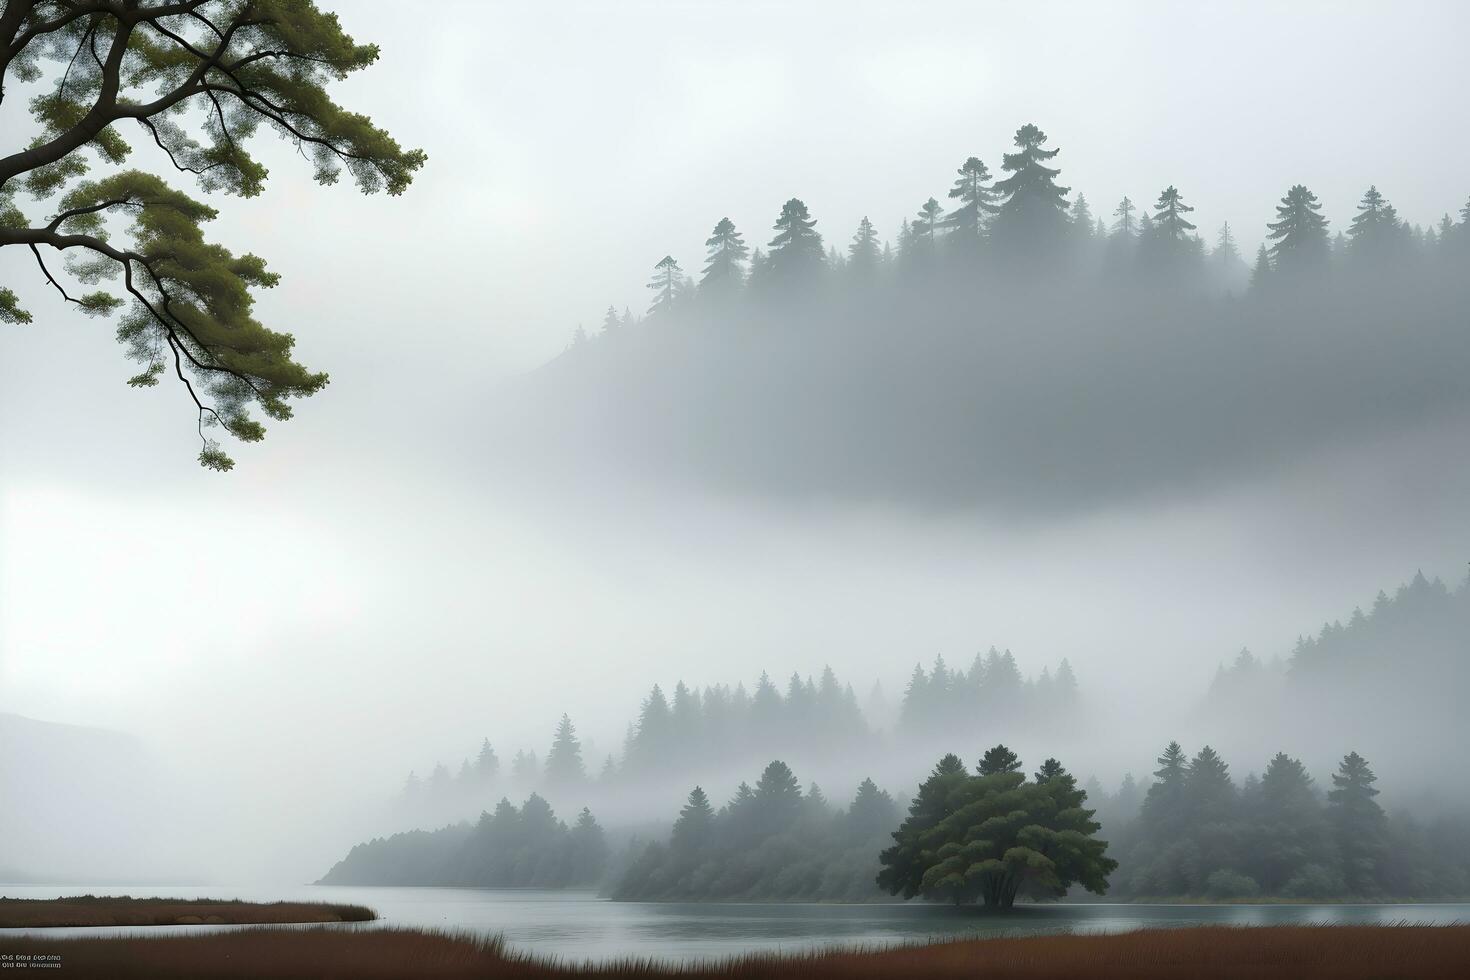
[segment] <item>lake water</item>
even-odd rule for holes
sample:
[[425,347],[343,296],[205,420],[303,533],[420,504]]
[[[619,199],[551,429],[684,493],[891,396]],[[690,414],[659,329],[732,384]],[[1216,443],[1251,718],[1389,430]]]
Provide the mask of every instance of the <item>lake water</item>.
[[[1180,905],[1058,904],[1024,906],[1000,915],[926,904],[839,905],[672,903],[613,903],[586,891],[496,890],[443,888],[156,886],[66,886],[0,885],[0,896],[44,899],[85,893],[190,898],[238,898],[257,901],[310,900],[368,905],[382,916],[378,922],[332,928],[423,927],[503,935],[513,947],[571,961],[595,961],[631,956],[677,961],[734,956],[753,951],[794,951],[833,946],[878,946],[948,937],[971,937],[1059,932],[1108,933],[1142,928],[1198,925],[1347,924],[1470,924],[1470,904],[1380,905]],[[234,928],[215,926],[167,926],[136,929],[103,928],[44,930],[45,935],[192,932]],[[0,950],[6,937],[21,931],[0,929]]]

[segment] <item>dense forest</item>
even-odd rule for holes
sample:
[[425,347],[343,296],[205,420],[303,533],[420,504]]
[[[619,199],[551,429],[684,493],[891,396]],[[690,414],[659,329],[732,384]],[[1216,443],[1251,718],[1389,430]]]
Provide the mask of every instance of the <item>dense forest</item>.
[[1044,666],[1036,677],[1023,676],[1013,653],[992,650],[974,657],[968,670],[950,668],[939,655],[928,671],[916,663],[901,701],[892,705],[876,682],[861,706],[851,684],[840,681],[829,665],[816,680],[793,672],[783,690],[764,672],[749,691],[742,682],[696,688],[678,680],[670,697],[655,683],[629,723],[621,754],[592,760],[570,717],[563,714],[544,757],[529,749],[517,749],[506,766],[488,738],[453,770],[443,762],[433,765],[426,779],[410,773],[394,805],[402,817],[445,816],[485,806],[500,793],[604,791],[641,783],[704,778],[710,770],[736,767],[799,747],[805,760],[821,762],[940,732],[967,734],[981,724],[1051,732],[1076,720],[1080,696],[1075,673],[1064,657],[1054,670]]
[[1302,454],[1469,409],[1470,333],[1463,328],[1470,298],[1470,203],[1424,227],[1409,223],[1368,179],[1351,221],[1336,228],[1309,187],[1287,182],[1279,202],[1262,202],[1261,246],[1244,256],[1240,230],[1220,221],[1208,235],[1182,184],[1098,208],[1060,182],[1059,151],[1035,125],[1019,129],[996,177],[980,157],[960,163],[949,188],[916,205],[889,245],[866,216],[834,246],[800,198],[781,205],[768,244],[752,246],[728,216],[715,222],[697,283],[672,255],[657,261],[646,316],[609,307],[598,331],[581,331],[565,355],[509,389],[514,425],[486,428],[497,449],[524,452],[528,468],[562,478],[565,468],[648,475],[779,495],[891,500],[927,506],[979,505],[1009,510],[1070,507],[1182,485],[1200,486],[1300,460]]
[[1112,798],[1094,791],[1100,818],[1121,867],[1113,878],[1114,893],[1126,897],[1233,899],[1280,897],[1292,899],[1461,899],[1470,894],[1470,813],[1444,814],[1426,821],[1401,808],[1386,812],[1378,799],[1377,776],[1367,760],[1354,751],[1344,756],[1326,786],[1317,782],[1299,760],[1279,751],[1258,775],[1253,772],[1237,785],[1226,761],[1208,745],[1191,757],[1174,741],[1159,756],[1152,782],[1144,791],[1130,777]]
[[488,887],[559,887],[594,884],[602,878],[609,853],[604,831],[587,808],[582,810],[572,828],[557,818],[548,802],[533,793],[519,809],[503,798],[492,812],[483,812],[476,824],[458,823],[433,831],[415,830],[357,845],[318,882],[331,885],[458,885]]
[[896,823],[899,810],[890,795],[864,779],[847,808],[834,808],[815,783],[804,793],[793,771],[782,761],[772,761],[752,787],[743,781],[730,801],[716,812],[702,787],[695,786],[674,823],[668,840],[638,845],[611,886],[612,897],[619,900],[828,901],[871,901],[883,895],[876,883],[878,856]]
[[1431,900],[1470,896],[1470,817],[1461,812],[1424,819],[1401,807],[1384,810],[1373,767],[1355,751],[1344,756],[1324,788],[1299,760],[1278,751],[1261,772],[1236,783],[1224,758],[1207,745],[1192,757],[1172,741],[1158,758],[1152,781],[1142,787],[1130,777],[1111,795],[1090,780],[1085,788],[1056,759],[1047,759],[1028,778],[1017,755],[1002,744],[984,752],[972,773],[954,753],[944,756],[919,786],[903,820],[892,797],[867,778],[846,807],[835,807],[815,783],[804,789],[789,765],[772,760],[753,785],[743,782],[718,810],[700,785],[693,788],[665,838],[632,842],[612,861],[603,831],[587,809],[569,829],[536,794],[518,810],[505,800],[475,823],[400,834],[358,845],[321,880],[327,884],[387,885],[561,886],[602,884],[614,899],[640,901],[877,901],[890,896],[1002,907],[1017,901],[1075,898],[1079,890],[1131,899]]

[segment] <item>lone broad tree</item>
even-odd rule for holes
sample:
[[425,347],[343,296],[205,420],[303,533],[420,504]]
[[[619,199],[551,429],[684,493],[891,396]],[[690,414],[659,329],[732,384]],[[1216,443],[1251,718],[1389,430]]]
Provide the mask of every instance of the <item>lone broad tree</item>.
[[[294,360],[292,335],[271,330],[252,316],[255,290],[274,286],[278,278],[257,255],[234,253],[204,237],[203,226],[217,211],[175,186],[190,180],[206,191],[254,197],[263,191],[268,170],[249,153],[250,138],[265,123],[312,161],[316,181],[331,185],[346,171],[362,191],[401,194],[427,158],[421,150],[405,150],[366,116],[339,107],[327,87],[378,60],[376,45],[356,43],[333,15],[304,0],[5,0],[0,6],[0,100],[17,81],[31,86],[29,142],[0,150],[0,245],[28,248],[47,286],[91,317],[120,313],[118,337],[141,370],[128,384],[153,387],[167,371],[181,382],[197,409],[203,466],[228,471],[234,463],[205,432],[214,426],[245,442],[259,441],[266,431],[252,411],[283,421],[293,414],[288,400],[315,394],[329,379]],[[33,319],[13,291],[0,286],[0,320],[23,324]],[[157,167],[175,178],[127,166],[136,143],[153,153]]]
[[1107,877],[1117,866],[1106,854],[1106,842],[1094,837],[1100,826],[1093,819],[1094,811],[1085,807],[1086,794],[1059,763],[1049,758],[1031,780],[1026,777],[1014,752],[1001,745],[986,752],[975,776],[967,775],[952,756],[942,760],[916,795],[906,820],[893,835],[895,844],[880,855],[879,886],[894,894],[965,903],[981,901],[989,908],[1010,908],[1019,894],[1048,899],[1060,896],[1074,883],[1100,895],[1107,889]]

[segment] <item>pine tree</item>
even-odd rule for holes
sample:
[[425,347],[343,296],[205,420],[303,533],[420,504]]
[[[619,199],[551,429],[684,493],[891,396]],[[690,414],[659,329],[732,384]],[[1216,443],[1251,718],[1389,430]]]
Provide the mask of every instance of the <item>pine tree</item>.
[[815,229],[816,221],[811,218],[806,204],[799,199],[793,198],[786,202],[773,228],[778,233],[770,242],[770,271],[775,281],[788,284],[809,279],[824,265],[824,248],[821,236]]
[[875,229],[866,214],[861,220],[849,246],[849,269],[860,278],[867,279],[873,276],[882,260]]
[[1381,863],[1385,854],[1386,821],[1383,811],[1374,798],[1380,793],[1372,784],[1377,780],[1366,760],[1354,751],[1344,758],[1332,779],[1334,788],[1328,792],[1329,815],[1342,865],[1344,882],[1350,893],[1357,896],[1369,896],[1378,893],[1381,876]]
[[1001,209],[994,201],[995,192],[987,183],[992,179],[987,167],[979,158],[970,156],[958,170],[954,186],[948,191],[948,198],[960,201],[960,205],[944,218],[943,224],[950,232],[950,241],[961,248],[977,246],[983,238],[989,218]]
[[581,745],[575,734],[575,730],[568,715],[563,713],[546,760],[545,774],[548,786],[563,787],[579,784],[585,781],[586,774],[581,754]]
[[1267,247],[1264,243],[1258,247],[1255,263],[1250,272],[1250,284],[1253,289],[1263,289],[1269,281],[1272,271],[1271,258]]
[[700,786],[696,786],[689,794],[687,803],[681,810],[672,830],[671,846],[676,854],[691,855],[697,854],[712,843],[715,826],[715,815],[707,796]]
[[609,850],[603,830],[593,816],[589,808],[584,807],[567,836],[567,854],[568,868],[565,884],[590,885],[600,880],[607,862]]
[[1320,206],[1315,195],[1302,184],[1292,186],[1277,208],[1278,220],[1267,224],[1269,231],[1268,237],[1273,243],[1269,250],[1275,271],[1293,274],[1322,270],[1326,266],[1329,252],[1327,230],[1328,221],[1320,212]]
[[921,664],[916,663],[903,698],[900,709],[900,725],[907,730],[914,731],[922,730],[930,724],[929,709],[928,678]]
[[481,782],[487,783],[493,781],[497,775],[500,767],[500,762],[489,740],[485,738],[476,759],[475,770]]
[[882,867],[877,878],[878,885],[891,893],[900,894],[907,899],[918,895],[924,888],[924,876],[933,853],[928,838],[935,828],[955,811],[954,794],[970,778],[961,759],[953,754],[946,754],[920,786],[908,809],[908,815],[893,835],[895,843],[880,854]]
[[1227,220],[1222,225],[1217,235],[1216,244],[1211,253],[1211,259],[1220,268],[1227,269],[1241,261],[1238,247]]
[[1374,185],[1370,185],[1360,202],[1358,211],[1347,230],[1349,254],[1360,259],[1374,258],[1381,259],[1396,245],[1402,241],[1403,231],[1395,210]]
[[605,312],[602,327],[602,332],[604,335],[618,331],[621,323],[620,319],[613,305],[609,304]]
[[1022,766],[1017,754],[1002,744],[985,751],[983,756],[977,767],[980,776],[986,776],[1019,771]]
[[1190,761],[1185,782],[1186,808],[1194,825],[1223,822],[1231,818],[1236,798],[1236,791],[1229,775],[1229,767],[1214,749],[1207,745]]
[[670,256],[666,256],[655,265],[655,275],[646,287],[655,292],[655,298],[649,308],[648,316],[665,314],[675,308],[683,282],[683,274],[678,263]]
[[666,763],[671,742],[672,718],[668,703],[659,685],[655,684],[641,706],[640,713],[625,759],[625,765],[638,772],[650,772]]
[[801,812],[803,797],[799,781],[789,767],[779,760],[773,760],[764,770],[755,787],[754,796],[757,817],[755,821],[763,834],[777,833],[789,827]]
[[744,265],[749,251],[742,237],[728,217],[722,217],[705,243],[708,251],[707,262],[700,283],[701,291],[711,296],[726,297],[734,293],[743,282],[745,273]]
[[1133,217],[1136,207],[1129,197],[1125,196],[1121,201],[1113,213],[1116,218],[1113,228],[1113,235],[1125,239],[1133,239],[1136,234],[1136,223]]
[[1151,217],[1145,214],[1140,233],[1139,260],[1144,267],[1160,275],[1176,279],[1186,272],[1191,261],[1198,257],[1197,239],[1191,234],[1197,227],[1184,216],[1195,209],[1185,203],[1176,187],[1170,185],[1160,195],[1155,207],[1157,213]]
[[769,742],[779,733],[783,719],[783,703],[779,692],[771,681],[767,673],[763,671],[758,681],[751,702],[749,715],[753,729],[762,740]]
[[1171,185],[1162,191],[1155,206],[1156,212],[1154,219],[1155,227],[1160,239],[1178,248],[1189,239],[1187,233],[1195,230],[1197,226],[1185,219],[1184,214],[1191,212],[1195,209],[1185,204],[1177,188]]
[[[1325,870],[1334,860],[1321,807],[1310,777],[1301,762],[1279,752],[1268,764],[1255,795],[1254,807],[1260,827],[1259,841],[1255,847],[1254,876],[1267,894],[1293,893],[1308,887],[1305,881],[1288,885],[1312,865]],[[1243,799],[1250,799],[1250,794],[1243,792]]]
[[930,197],[920,208],[911,226],[912,239],[918,255],[926,260],[932,258],[935,249],[937,229],[941,226],[943,215],[942,209],[935,198]]
[[1156,762],[1159,767],[1153,773],[1155,780],[1149,787],[1141,804],[1140,821],[1145,830],[1145,838],[1166,842],[1175,838],[1183,831],[1188,816],[1186,810],[1186,785],[1189,773],[1189,763],[1178,741],[1171,741]]
[[1093,237],[1094,231],[1093,216],[1085,195],[1079,192],[1070,210],[1071,231],[1074,237],[1089,241]]
[[846,815],[845,830],[849,839],[855,841],[866,841],[885,834],[894,829],[898,821],[898,808],[890,795],[878,788],[871,778],[865,778],[860,785]]
[[1012,175],[996,183],[994,190],[1005,197],[995,224],[996,237],[1010,255],[1023,261],[1034,262],[1052,252],[1064,237],[1068,226],[1066,194],[1070,189],[1054,183],[1060,171],[1046,166],[1045,162],[1056,157],[1060,149],[1043,149],[1048,137],[1035,124],[1027,124],[1016,132],[1014,140],[1019,152],[1005,154],[1002,169]]

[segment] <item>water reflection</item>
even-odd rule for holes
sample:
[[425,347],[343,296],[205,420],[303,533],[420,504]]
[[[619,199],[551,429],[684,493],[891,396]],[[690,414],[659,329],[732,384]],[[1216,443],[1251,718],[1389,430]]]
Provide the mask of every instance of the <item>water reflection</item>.
[[[503,934],[514,947],[571,961],[602,960],[631,956],[680,961],[731,956],[757,951],[797,951],[829,946],[876,946],[962,936],[983,937],[1061,932],[1112,933],[1140,928],[1200,925],[1470,923],[1470,904],[1411,905],[1171,905],[1074,904],[1023,906],[1004,914],[921,904],[811,905],[675,903],[612,903],[584,891],[493,890],[441,888],[274,887],[38,886],[0,886],[0,896],[42,898],[89,893],[228,898],[262,901],[310,900],[365,904],[380,912],[379,922],[337,928],[374,928],[389,925]],[[130,929],[106,928],[47,930],[48,935],[219,931],[239,927],[198,925]],[[0,930],[0,939],[16,931]]]

